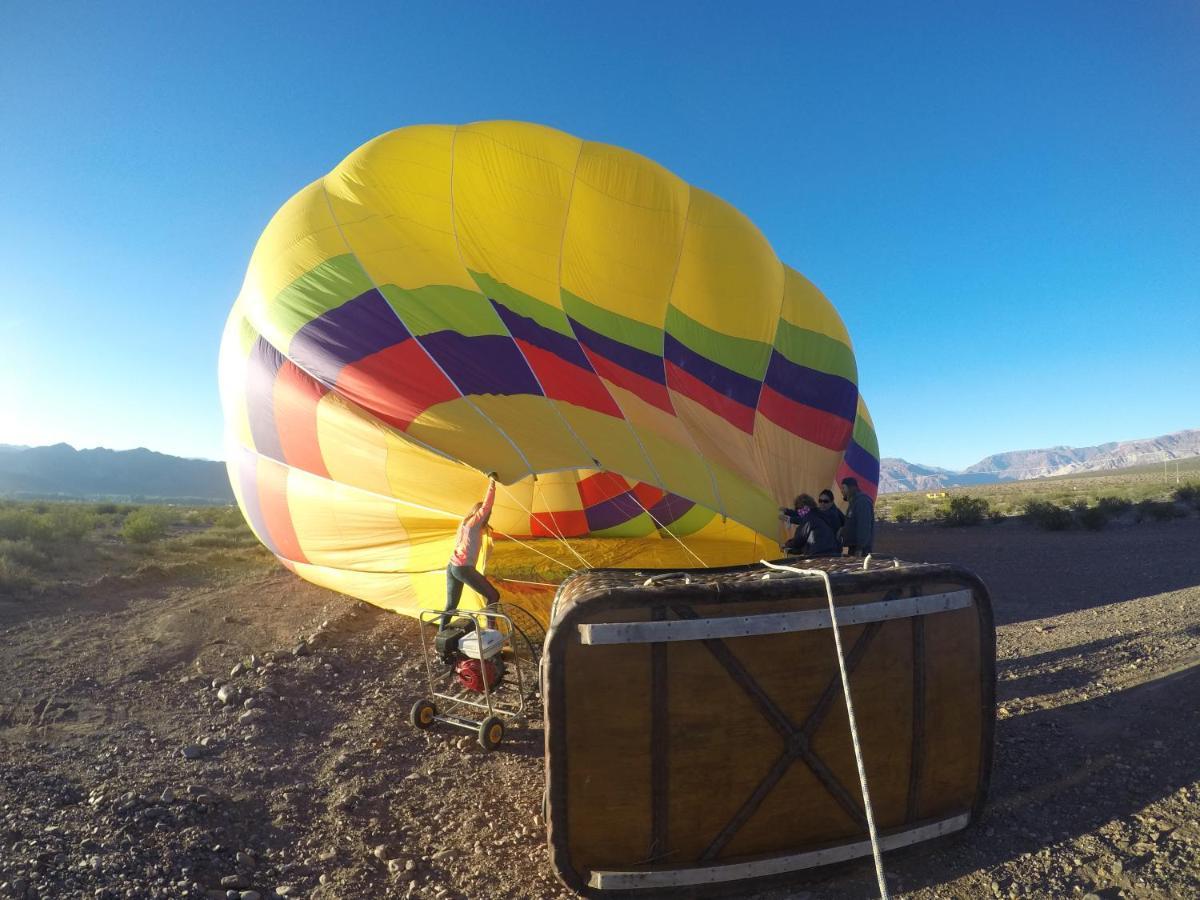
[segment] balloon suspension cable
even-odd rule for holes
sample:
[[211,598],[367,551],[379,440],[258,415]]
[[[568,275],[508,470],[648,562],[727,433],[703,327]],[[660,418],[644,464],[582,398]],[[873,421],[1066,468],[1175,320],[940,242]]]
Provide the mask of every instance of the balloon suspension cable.
[[831,583],[828,572],[820,569],[807,569],[771,563],[760,559],[761,564],[772,570],[785,571],[807,576],[817,576],[822,578],[826,591],[832,631],[834,636],[839,668],[858,773],[881,900],[889,900],[889,896],[882,861],[881,853],[868,786],[866,773],[852,700],[849,679],[845,663],[845,656],[841,639]]
[[[493,528],[494,533],[542,556],[573,573],[579,570],[544,552],[533,546],[498,529]],[[540,583],[538,582],[529,582],[532,583]]]
[[[556,534],[553,539],[558,541],[571,552],[575,554],[575,558],[579,560],[587,570],[594,568],[588,561],[582,557],[575,547],[572,547],[569,541],[560,534]],[[519,506],[529,518],[530,523],[534,521],[533,511],[528,509],[521,501],[517,499],[516,494],[509,490],[508,485],[501,485],[498,481],[495,483],[504,488],[504,492],[511,498],[513,502]],[[535,547],[531,547],[518,540],[511,535],[504,535],[505,537],[515,541],[522,546],[541,554],[548,559],[552,559],[564,568],[569,569],[573,572],[577,570],[553,557],[547,553],[543,553]],[[535,491],[538,481],[535,477],[534,481]],[[503,534],[503,532],[497,532],[497,534]]]
[[[546,500],[544,492],[542,498],[546,508],[546,511],[550,518],[553,530],[557,536],[578,559],[588,568],[592,568],[591,564],[579,554],[577,550],[568,542],[562,530],[558,525],[550,503]],[[535,476],[533,482],[534,496],[535,500],[540,487],[539,481]],[[533,515],[531,511],[530,516],[532,521]]]
[[665,525],[656,518],[641,502],[631,488],[627,493],[634,501],[651,519],[659,530],[664,531],[678,542],[683,549],[693,557],[698,562],[701,567],[707,568],[708,566],[703,559],[699,556]]
[[[590,569],[594,567],[575,549],[565,537],[558,533],[554,533],[555,540],[561,543],[581,562],[584,567]],[[507,486],[497,482],[503,488],[505,492],[529,517],[531,524],[534,520],[534,513],[522,504],[512,491],[509,490]],[[536,475],[534,478],[534,489],[536,492],[537,486]],[[540,554],[554,560],[554,557],[549,557],[547,553]],[[578,571],[572,568],[571,571]],[[531,547],[528,549],[535,549]],[[553,516],[551,518],[553,522]]]

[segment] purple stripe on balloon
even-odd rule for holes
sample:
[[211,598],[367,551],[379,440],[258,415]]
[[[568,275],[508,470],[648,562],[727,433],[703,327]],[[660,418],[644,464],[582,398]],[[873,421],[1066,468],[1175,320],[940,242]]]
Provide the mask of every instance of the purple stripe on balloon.
[[262,511],[258,489],[258,457],[247,448],[240,448],[238,463],[238,470],[241,493],[242,505],[251,527],[261,542],[273,553],[278,555],[278,549],[273,542]]
[[438,331],[421,336],[420,342],[463,394],[477,394],[513,395],[522,394],[543,395],[537,381],[516,344],[508,336],[486,335],[471,337],[448,331]]
[[845,452],[844,459],[846,464],[859,474],[873,482],[878,483],[880,470],[880,461],[874,457],[871,453],[853,441]]
[[761,383],[712,361],[688,347],[670,334],[665,334],[664,358],[718,392],[751,409],[755,408],[759,396]]
[[691,510],[696,504],[692,501],[675,494],[667,493],[655,504],[648,510],[654,519],[663,526],[669,526]]
[[626,492],[607,500],[586,508],[585,512],[590,531],[597,531],[623,524],[635,518],[642,513],[642,508],[637,501]]
[[525,341],[551,353],[566,361],[591,372],[591,366],[576,340],[541,325],[531,318],[524,316],[509,309],[492,298],[492,304],[508,329],[513,338]]
[[568,317],[579,342],[590,350],[610,361],[634,373],[659,384],[665,384],[665,375],[662,358],[603,335],[588,328],[577,320]]
[[289,348],[289,355],[300,367],[328,385],[335,384],[341,367],[411,338],[411,334],[379,291],[372,289],[339,306],[326,312],[304,325],[293,338]]
[[766,385],[790,400],[836,415],[851,422],[855,419],[858,395],[858,390],[854,383],[840,376],[801,366],[789,360],[777,351],[773,351],[765,380]]
[[245,390],[248,416],[254,445],[258,452],[273,459],[284,461],[284,456],[275,418],[274,399],[274,389],[277,373],[285,361],[285,357],[259,335],[251,349],[246,368]]

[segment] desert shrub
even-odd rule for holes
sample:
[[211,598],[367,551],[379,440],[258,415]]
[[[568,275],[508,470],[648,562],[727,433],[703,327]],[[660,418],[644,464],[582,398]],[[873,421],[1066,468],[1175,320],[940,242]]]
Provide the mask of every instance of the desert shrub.
[[980,524],[989,511],[990,505],[986,499],[973,497],[965,495],[951,497],[947,508],[939,513],[938,519],[941,524],[949,526],[972,526]]
[[1173,498],[1175,501],[1187,504],[1197,509],[1200,509],[1200,483],[1190,483],[1179,486],[1173,493]]
[[922,507],[918,502],[911,500],[901,500],[894,503],[891,507],[891,514],[894,521],[902,523],[907,523],[912,522]]
[[1047,501],[1037,500],[1030,500],[1025,503],[1024,508],[1025,515],[1037,526],[1046,530],[1056,531],[1070,529],[1074,523],[1074,517],[1069,509]]
[[16,540],[0,539],[0,556],[15,565],[28,569],[44,569],[50,564],[50,557],[27,539]]
[[123,537],[130,542],[144,544],[158,540],[165,536],[171,517],[164,509],[157,507],[142,507],[133,511],[126,517],[122,530]]
[[1172,501],[1165,501],[1145,500],[1137,504],[1137,518],[1139,522],[1149,519],[1155,521],[1165,521],[1183,517],[1187,514]]
[[1109,496],[1104,496],[1097,500],[1096,507],[1105,513],[1107,517],[1112,517],[1122,514],[1131,508],[1133,504],[1129,499],[1125,498]]
[[101,515],[111,515],[117,513],[119,509],[118,505],[114,503],[95,503],[92,508],[94,513]]
[[64,540],[78,540],[91,533],[97,525],[97,518],[94,512],[84,507],[75,505],[64,505],[55,508],[49,515],[55,539]]
[[214,507],[215,511],[211,521],[215,527],[228,528],[245,529],[246,525],[245,520],[240,510],[236,505],[229,507]]
[[4,554],[0,554],[0,596],[16,594],[30,587],[33,583],[33,579],[27,569]]
[[1077,520],[1085,529],[1096,531],[1101,530],[1107,525],[1109,518],[1108,512],[1102,506],[1098,506],[1084,507],[1078,510],[1076,514]]
[[11,508],[0,510],[0,538],[12,540],[28,540],[38,544],[49,543],[54,537],[54,526],[49,516],[37,513],[32,509]]

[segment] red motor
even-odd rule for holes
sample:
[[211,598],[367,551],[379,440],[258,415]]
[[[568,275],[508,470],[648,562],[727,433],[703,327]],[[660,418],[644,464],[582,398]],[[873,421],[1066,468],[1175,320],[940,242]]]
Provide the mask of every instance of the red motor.
[[491,659],[482,661],[471,658],[465,658],[459,660],[454,667],[455,674],[460,684],[469,691],[480,693],[484,692],[486,679],[486,686],[490,689],[494,689],[499,679],[499,674],[496,666]]

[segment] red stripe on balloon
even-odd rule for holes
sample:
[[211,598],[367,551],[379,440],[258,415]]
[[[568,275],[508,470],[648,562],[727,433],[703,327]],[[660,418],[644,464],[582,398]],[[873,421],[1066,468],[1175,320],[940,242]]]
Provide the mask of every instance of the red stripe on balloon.
[[675,414],[666,387],[619,365],[592,351],[585,346],[583,348],[597,374],[621,388],[629,391],[644,401],[669,414]]
[[586,514],[581,510],[555,511],[552,516],[549,512],[538,512],[533,514],[530,524],[530,535],[534,537],[555,537],[561,535],[567,537],[585,535],[589,529]]
[[769,420],[795,435],[823,447],[840,452],[847,448],[854,425],[840,416],[793,401],[764,384],[757,409]]
[[658,503],[666,494],[663,490],[643,482],[639,482],[633,487],[632,492],[640,503],[648,510]]
[[413,420],[431,406],[461,397],[460,393],[414,340],[406,340],[347,365],[339,372],[336,387],[345,397],[381,419],[402,429],[407,429]]
[[846,477],[854,477],[857,481],[860,490],[871,498],[873,502],[876,500],[879,488],[877,483],[869,478],[858,472],[843,461],[839,467],[834,483],[840,484],[841,480]]
[[599,472],[579,481],[577,485],[582,502],[585,507],[591,507],[628,492],[629,488],[627,481],[623,478],[610,472]]
[[595,373],[581,368],[538,346],[523,340],[515,340],[536,375],[546,396],[605,414],[615,418],[622,418],[621,411]]
[[264,458],[260,458],[257,471],[258,493],[263,520],[269,533],[274,550],[279,555],[298,562],[309,562],[300,545],[293,526],[287,500],[287,488],[288,470],[284,465]]
[[666,361],[667,384],[670,388],[702,405],[742,431],[750,435],[753,431],[754,410],[715,390],[670,361]]
[[285,361],[277,373],[273,393],[274,417],[284,458],[288,465],[328,478],[329,473],[320,450],[317,426],[317,404],[327,392],[325,388],[303,372],[292,361]]

